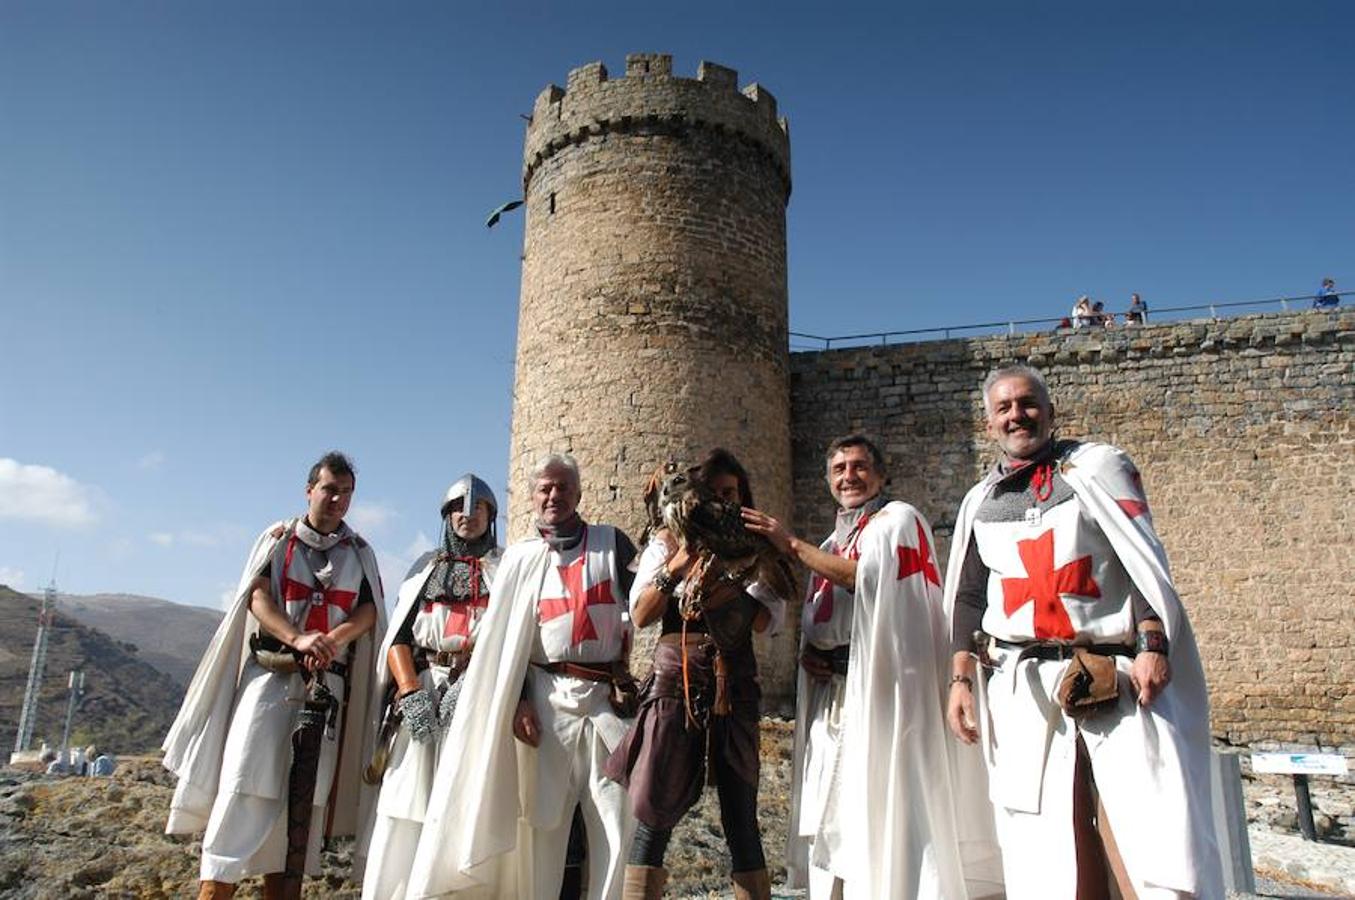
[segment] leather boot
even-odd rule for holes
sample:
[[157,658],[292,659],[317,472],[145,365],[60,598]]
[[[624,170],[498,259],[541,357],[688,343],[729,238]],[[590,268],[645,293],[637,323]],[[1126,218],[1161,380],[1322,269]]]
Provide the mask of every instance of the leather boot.
[[[289,895],[287,879],[285,873],[268,873],[263,876],[263,889],[262,894],[263,900],[289,900]],[[298,891],[296,896],[300,896]]]
[[205,880],[200,882],[200,888],[198,900],[229,900],[234,894],[237,886],[233,883]]
[[770,879],[768,869],[763,869],[732,873],[731,877],[734,888],[734,897],[738,900],[770,900]]
[[661,900],[668,876],[666,868],[635,865],[627,865],[625,869],[622,900]]

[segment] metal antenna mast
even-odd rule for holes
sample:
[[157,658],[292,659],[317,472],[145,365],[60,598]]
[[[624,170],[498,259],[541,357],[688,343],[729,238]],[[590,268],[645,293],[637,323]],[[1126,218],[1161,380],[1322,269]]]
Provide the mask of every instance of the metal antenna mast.
[[84,695],[85,677],[83,670],[74,670],[69,673],[68,685],[69,695],[60,748],[61,757],[66,760],[70,733],[76,709]]
[[57,593],[54,566],[53,577],[44,591],[42,604],[38,619],[38,627],[32,654],[28,677],[14,749],[16,754],[28,749],[36,721],[39,693],[45,669],[49,629],[56,606]]

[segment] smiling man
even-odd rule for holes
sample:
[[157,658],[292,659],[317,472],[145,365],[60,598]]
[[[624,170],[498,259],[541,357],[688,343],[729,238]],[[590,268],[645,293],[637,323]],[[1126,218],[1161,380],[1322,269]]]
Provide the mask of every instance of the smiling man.
[[[370,546],[344,523],[355,486],[354,466],[342,453],[328,452],[312,466],[306,483],[307,513],[265,530],[251,552],[233,602],[203,658],[165,743],[164,765],[179,777],[166,829],[169,834],[205,831],[202,847],[200,898],[231,897],[242,877],[263,873],[265,898],[299,897],[302,873],[317,875],[322,837],[354,833],[364,789],[358,776],[363,762],[361,752],[375,732],[374,706],[368,703],[376,650],[384,632],[385,615],[376,560]],[[303,726],[303,704],[310,713],[321,707],[328,720],[306,726],[320,732],[317,749],[294,755],[292,737]]]
[[625,859],[633,827],[624,787],[604,776],[603,765],[628,728],[612,705],[614,683],[624,675],[631,627],[627,610],[635,548],[625,533],[611,526],[585,523],[577,512],[582,490],[577,463],[568,454],[548,454],[535,465],[529,484],[535,515],[535,535],[509,546],[499,566],[448,737],[442,749],[407,896],[475,896],[555,899],[561,895],[573,811],[580,806],[587,837],[589,900],[620,897]]
[[1110,445],[1054,440],[1055,411],[1042,375],[1025,365],[992,371],[982,387],[988,432],[1003,454],[993,471],[967,494],[958,513],[945,594],[952,619],[948,725],[961,742],[981,745],[988,769],[1009,898],[1109,897],[1112,877],[1126,897],[1223,897],[1210,800],[1208,706],[1201,664],[1184,608],[1174,588],[1137,469],[1124,453]]
[[791,823],[786,857],[792,886],[808,886],[810,898],[958,898],[984,895],[999,890],[1000,871],[985,797],[964,787],[982,782],[982,761],[947,739],[941,698],[947,663],[947,634],[941,603],[941,582],[930,525],[913,506],[886,498],[884,456],[870,439],[855,433],[833,441],[826,452],[827,483],[838,507],[835,531],[818,547],[798,539],[776,520],[756,510],[745,510],[745,522],[813,573],[802,611],[802,650],[795,725]]

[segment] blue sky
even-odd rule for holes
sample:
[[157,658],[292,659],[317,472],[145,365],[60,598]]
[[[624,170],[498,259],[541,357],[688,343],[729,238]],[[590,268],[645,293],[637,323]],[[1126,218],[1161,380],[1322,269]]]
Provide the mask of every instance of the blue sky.
[[1347,3],[1280,3],[608,4],[2,2],[0,6],[0,302],[5,371],[0,380],[0,582],[34,590],[46,582],[59,551],[62,590],[139,592],[188,603],[219,605],[259,527],[301,509],[305,468],[331,445],[351,451],[360,469],[355,520],[382,553],[388,586],[437,531],[436,502],[451,479],[472,468],[503,492],[522,230],[518,216],[487,232],[486,212],[520,192],[522,120],[540,89],[594,58],[621,74],[626,52],[672,52],[676,73],[692,77],[701,58],[728,65],[770,89],[791,121],[794,191],[788,212],[792,330],[828,335],[1064,315],[1077,294],[1090,293],[1120,311],[1136,290],[1154,307],[1310,293],[1324,274],[1355,285],[1354,7]]

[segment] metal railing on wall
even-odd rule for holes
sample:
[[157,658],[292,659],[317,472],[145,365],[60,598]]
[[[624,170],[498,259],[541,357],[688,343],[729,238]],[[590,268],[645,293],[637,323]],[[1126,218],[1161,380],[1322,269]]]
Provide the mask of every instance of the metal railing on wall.
[[[1001,321],[963,325],[832,336],[825,336],[793,331],[789,332],[792,351],[823,350],[839,347],[897,343],[956,337],[1010,335],[1046,330],[1062,333],[1093,333],[1107,326],[1101,325],[1084,325],[1077,327],[1060,327],[1065,320],[1071,320],[1071,316]],[[1293,311],[1313,308],[1315,297],[1310,294],[1243,301],[1221,302],[1149,309],[1144,323],[1149,325],[1195,317],[1187,314],[1207,311],[1210,318],[1219,319],[1230,313],[1219,314],[1221,310],[1232,310],[1247,307],[1279,307],[1279,311]],[[1141,324],[1116,321],[1115,329],[1136,328]],[[1355,296],[1355,291],[1343,291],[1333,295],[1339,298]],[[821,342],[817,346],[803,343],[797,345],[796,340]],[[1124,313],[1115,316],[1122,321]]]

